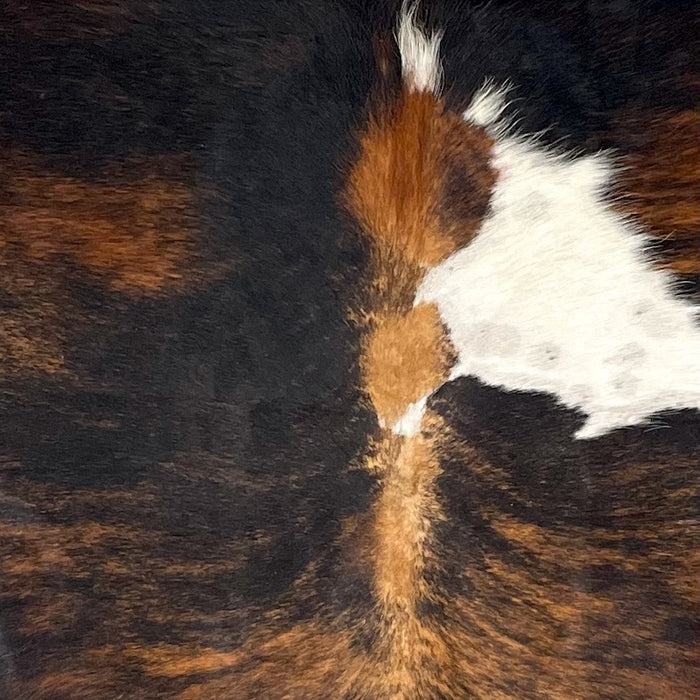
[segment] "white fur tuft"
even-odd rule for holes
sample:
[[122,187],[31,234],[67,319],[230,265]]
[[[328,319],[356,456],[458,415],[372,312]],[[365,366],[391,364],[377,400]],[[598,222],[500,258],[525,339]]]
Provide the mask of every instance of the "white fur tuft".
[[396,37],[400,52],[403,78],[410,90],[430,92],[438,94],[440,90],[442,75],[442,69],[439,55],[440,43],[443,34],[437,32],[429,36],[416,24],[417,3],[410,6],[405,2],[400,13]]
[[501,86],[497,86],[491,81],[486,81],[473,97],[469,106],[462,116],[465,120],[472,123],[477,126],[486,127],[492,127],[497,126],[503,112],[508,105],[506,98],[511,86],[508,83]]

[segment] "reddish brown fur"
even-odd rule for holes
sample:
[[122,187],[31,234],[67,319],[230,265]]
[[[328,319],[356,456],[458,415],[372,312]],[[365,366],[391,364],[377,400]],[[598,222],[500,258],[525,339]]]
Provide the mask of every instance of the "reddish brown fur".
[[193,205],[194,192],[188,156],[135,158],[124,164],[106,167],[95,177],[83,179],[43,170],[35,158],[17,148],[3,152],[0,197],[4,208],[0,229],[0,265],[5,270],[4,289],[21,303],[4,311],[0,320],[0,350],[4,359],[0,376],[40,372],[69,378],[71,371],[65,365],[63,348],[67,334],[63,310],[73,304],[65,277],[79,275],[72,266],[84,269],[107,289],[134,298],[162,296],[187,289],[217,277],[233,266],[229,260],[206,261],[198,244]]
[[143,163],[133,162],[120,171],[102,173],[103,184],[43,173],[37,169],[28,157],[20,153],[6,153],[4,157],[6,214],[3,220],[2,241],[6,244],[19,244],[29,261],[40,263],[62,254],[73,256],[77,262],[103,277],[108,285],[117,291],[155,293],[165,287],[178,284],[183,276],[182,270],[192,262],[192,193],[185,183],[179,181],[176,173],[182,172],[186,165],[182,158],[173,163],[163,159]]
[[650,234],[659,240],[663,265],[676,272],[686,274],[700,273],[700,197],[697,192],[700,179],[700,111],[687,110],[679,113],[625,114],[619,128],[635,132],[637,142],[633,151],[624,158],[619,184],[623,199],[620,205],[646,225]]
[[351,210],[360,222],[365,233],[377,248],[387,255],[400,256],[406,264],[423,270],[436,264],[473,237],[479,218],[463,219],[460,225],[446,232],[441,225],[439,208],[444,198],[450,162],[480,175],[478,185],[474,190],[475,205],[482,207],[488,200],[495,176],[489,165],[489,154],[492,143],[484,132],[464,122],[459,115],[445,110],[444,103],[429,93],[403,91],[396,105],[371,116],[367,128],[360,138],[361,155],[351,172],[348,187]]

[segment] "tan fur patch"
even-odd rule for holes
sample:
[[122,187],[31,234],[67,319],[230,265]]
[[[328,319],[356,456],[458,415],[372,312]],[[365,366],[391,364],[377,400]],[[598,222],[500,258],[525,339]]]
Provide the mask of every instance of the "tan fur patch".
[[[192,646],[160,644],[152,647],[128,647],[120,652],[127,658],[133,658],[143,663],[145,671],[150,675],[173,677],[199,673],[213,672],[233,666],[240,658],[240,652],[223,652],[215,649]],[[99,657],[103,650],[95,650],[94,654]]]
[[4,360],[1,376],[5,376],[17,371],[34,372],[44,372],[48,374],[65,374],[62,346],[60,340],[61,332],[55,321],[58,311],[55,305],[49,302],[43,310],[45,316],[32,319],[28,323],[26,319],[8,317],[0,318],[0,352]]
[[378,415],[388,424],[395,422],[403,413],[408,405],[433,390],[447,378],[449,371],[449,342],[441,324],[438,309],[432,304],[421,304],[402,316],[386,316],[377,320],[375,327],[367,336],[365,349],[362,357],[364,378],[368,393]]
[[270,636],[255,636],[248,641],[239,652],[230,655],[235,662],[230,665],[228,673],[193,684],[176,696],[180,700],[191,700],[216,697],[237,698],[259,697],[280,698],[325,698],[330,690],[339,697],[351,696],[351,689],[361,683],[362,671],[371,667],[366,666],[361,655],[353,653],[349,635],[344,631],[338,632],[314,622],[303,622]]
[[439,462],[430,439],[419,436],[412,438],[401,438],[388,433],[379,446],[375,464],[382,474],[383,489],[375,506],[374,538],[375,546],[375,583],[378,596],[385,606],[398,606],[405,610],[413,610],[419,591],[419,582],[422,571],[422,559],[426,553],[426,542],[431,524],[441,513],[433,492],[434,481],[440,471]]
[[[413,438],[399,437],[387,431],[381,437],[366,467],[379,476],[383,488],[373,506],[370,520],[366,523],[368,548],[366,555],[373,564],[373,580],[379,615],[377,640],[370,659],[375,670],[362,687],[367,696],[403,699],[424,697],[425,668],[447,666],[446,647],[440,634],[420,613],[420,603],[432,600],[434,592],[426,581],[425,570],[428,563],[435,564],[432,542],[434,525],[444,517],[436,492],[436,481],[441,471],[439,459],[439,437],[443,430],[442,420],[431,413],[424,422],[424,432]],[[441,673],[429,679],[432,687],[440,686]]]

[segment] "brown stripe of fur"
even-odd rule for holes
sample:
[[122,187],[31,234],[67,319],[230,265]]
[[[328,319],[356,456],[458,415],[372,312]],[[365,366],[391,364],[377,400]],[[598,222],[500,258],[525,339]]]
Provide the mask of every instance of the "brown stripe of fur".
[[194,245],[192,193],[180,177],[186,163],[181,159],[156,158],[143,162],[132,162],[120,172],[103,172],[93,181],[43,172],[26,154],[5,153],[6,185],[2,194],[7,206],[0,239],[21,246],[26,259],[36,264],[46,264],[55,256],[68,255],[93,272],[105,278],[110,288],[122,292],[154,293],[180,283],[188,266],[192,266]]
[[[436,480],[441,472],[438,443],[443,421],[433,415],[424,420],[423,433],[409,439],[386,433],[378,449],[375,466],[381,475],[382,490],[373,508],[371,558],[374,562],[374,587],[381,616],[378,639],[374,652],[379,662],[376,680],[367,689],[371,697],[404,698],[423,698],[422,684],[428,668],[447,666],[446,649],[440,634],[429,626],[419,610],[420,603],[429,599],[432,593],[425,580],[426,564],[435,560],[431,545],[433,525],[444,517],[436,493]],[[439,684],[439,677],[429,679],[432,685]]]
[[[411,403],[436,389],[447,378],[452,359],[451,346],[435,305],[413,306],[414,295],[423,273],[472,239],[487,208],[496,175],[488,164],[492,142],[484,132],[464,122],[459,115],[445,111],[443,102],[429,93],[402,93],[394,106],[379,108],[360,137],[360,156],[351,171],[346,194],[347,204],[370,243],[371,257],[364,305],[353,313],[366,327],[360,362],[364,387],[379,418],[388,426],[395,422]],[[450,691],[443,669],[448,669],[447,647],[440,631],[431,627],[420,614],[420,604],[435,595],[426,582],[425,568],[432,559],[433,525],[443,517],[434,486],[440,473],[438,440],[443,422],[429,413],[418,436],[404,439],[385,429],[365,466],[380,478],[381,490],[374,504],[358,556],[371,562],[379,622],[372,653],[365,663],[366,675],[355,688],[357,697],[418,698]]]
[[624,161],[626,168],[620,173],[619,186],[624,196],[621,205],[647,226],[649,233],[659,239],[661,264],[679,273],[700,273],[700,197],[697,192],[700,181],[700,111],[687,110],[676,114],[661,113],[622,115],[620,129],[638,129],[638,141]]
[[431,520],[439,516],[440,510],[432,490],[433,483],[440,471],[439,463],[430,438],[422,435],[411,438],[404,438],[387,433],[382,440],[372,461],[371,468],[381,474],[383,488],[374,508],[374,526],[375,582],[378,599],[388,606],[397,606],[406,611],[413,611],[425,550],[424,546]]

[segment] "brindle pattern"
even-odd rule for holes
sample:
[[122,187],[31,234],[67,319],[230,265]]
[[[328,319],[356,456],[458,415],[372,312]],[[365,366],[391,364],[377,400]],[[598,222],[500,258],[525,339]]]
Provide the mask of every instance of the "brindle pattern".
[[[425,433],[410,446],[382,433],[362,385],[360,328],[347,321],[348,310],[363,301],[372,258],[339,197],[371,104],[395,89],[396,54],[387,42],[396,7],[356,2],[70,2],[5,3],[1,11],[2,45],[0,280],[0,412],[0,697],[17,700],[324,698],[694,698],[700,693],[699,558],[700,416],[692,410],[659,416],[654,428],[625,429],[587,443],[570,439],[583,417],[543,396],[505,393],[464,378],[443,388],[432,401]],[[430,11],[444,27],[449,109],[459,108],[487,72],[522,82],[524,124],[530,131],[554,125],[547,138],[570,137],[575,147],[616,147],[631,166],[622,203],[646,220],[687,295],[697,290],[697,156],[690,153],[699,82],[690,61],[696,32],[693,2],[540,2],[505,12],[497,2],[476,21],[447,1]],[[418,569],[394,570],[410,560],[389,536],[403,498],[431,521],[410,556],[421,558]],[[457,178],[447,181],[445,226],[466,215],[454,191],[467,185]],[[477,28],[487,37],[462,56],[454,48]],[[406,485],[397,466],[409,459],[422,466]],[[391,610],[381,585],[393,585]]]

